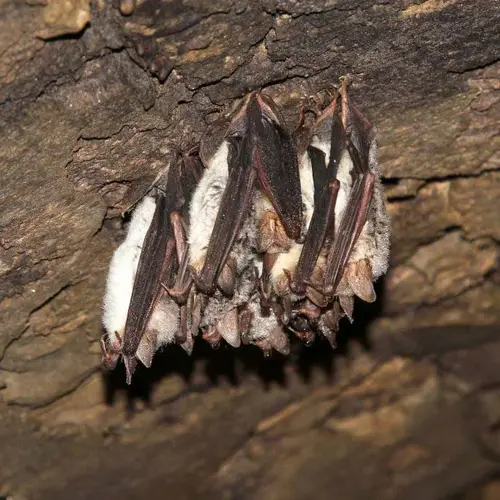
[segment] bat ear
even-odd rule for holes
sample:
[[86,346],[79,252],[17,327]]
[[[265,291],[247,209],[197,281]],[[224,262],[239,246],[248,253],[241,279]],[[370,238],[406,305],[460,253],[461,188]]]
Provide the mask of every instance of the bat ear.
[[233,308],[225,314],[219,322],[217,328],[222,337],[227,343],[233,347],[238,348],[241,344],[241,340],[239,330],[238,312],[236,308]]
[[231,297],[234,293],[236,284],[236,272],[237,274],[236,262],[234,258],[230,256],[226,262],[223,266],[217,282],[218,286],[224,294]]
[[288,337],[283,330],[281,326],[277,325],[271,333],[269,337],[269,341],[271,345],[275,350],[283,355],[287,356],[290,352],[290,345]]
[[189,333],[188,334],[186,340],[182,343],[180,345],[188,355],[191,355],[194,347],[194,340],[193,336]]
[[346,267],[345,274],[348,282],[355,294],[364,301],[370,303],[376,301],[376,294],[373,286],[371,269],[370,264],[367,259],[365,259],[358,261],[349,263]]
[[150,368],[152,363],[153,358],[156,351],[156,334],[149,332],[142,338],[140,343],[136,352],[136,357],[142,364],[148,368]]

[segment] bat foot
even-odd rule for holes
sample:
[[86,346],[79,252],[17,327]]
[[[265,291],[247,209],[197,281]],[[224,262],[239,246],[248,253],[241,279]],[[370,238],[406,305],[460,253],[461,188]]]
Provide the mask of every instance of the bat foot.
[[353,79],[352,75],[348,74],[347,75],[343,75],[339,77],[339,81],[341,86],[341,92],[346,92],[348,88],[352,83]]
[[344,274],[344,276],[354,293],[356,295],[365,302],[371,303],[376,300],[376,294],[373,286],[371,265],[367,259],[363,259],[356,262],[352,262],[347,265]]

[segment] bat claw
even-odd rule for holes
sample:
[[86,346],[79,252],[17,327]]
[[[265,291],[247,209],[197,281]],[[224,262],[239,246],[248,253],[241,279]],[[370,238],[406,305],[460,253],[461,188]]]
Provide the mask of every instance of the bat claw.
[[339,77],[339,81],[341,85],[341,91],[344,92],[346,91],[348,87],[352,84],[353,79],[352,75],[348,74],[347,75],[343,75]]

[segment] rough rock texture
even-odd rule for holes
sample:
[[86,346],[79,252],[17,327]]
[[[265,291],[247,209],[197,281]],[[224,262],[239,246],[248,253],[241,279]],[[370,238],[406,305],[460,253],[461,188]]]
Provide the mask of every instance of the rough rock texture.
[[[500,11],[491,0],[378,0],[144,1],[136,3],[75,0],[0,1],[0,188],[0,498],[165,498],[166,491],[179,498],[257,498],[270,499],[335,498],[425,499],[495,499],[499,493],[500,335],[500,60]],[[104,378],[99,371],[100,308],[108,259],[123,235],[120,214],[148,185],[176,149],[190,147],[210,121],[250,89],[263,88],[286,108],[290,125],[297,119],[301,100],[336,83],[340,74],[353,75],[353,98],[379,128],[382,166],[394,228],[391,272],[378,288],[379,300],[374,306],[357,305],[355,325],[343,324],[343,339],[354,339],[334,355],[324,343],[307,350],[295,345],[291,358],[266,361],[254,350],[211,352],[200,344],[191,361],[178,349],[169,350],[126,392],[121,371]]]

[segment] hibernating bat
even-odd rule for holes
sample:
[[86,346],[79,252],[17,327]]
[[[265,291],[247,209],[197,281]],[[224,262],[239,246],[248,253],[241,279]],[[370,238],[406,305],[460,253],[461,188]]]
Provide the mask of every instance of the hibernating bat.
[[[188,237],[191,267],[198,292],[207,297],[200,325],[204,331],[204,338],[214,345],[222,338],[235,347],[240,345],[239,310],[249,302],[255,288],[256,235],[267,231],[267,238],[273,243],[278,242],[276,227],[287,242],[299,237],[302,229],[302,212],[300,181],[294,144],[284,125],[276,106],[270,98],[254,92],[245,97],[239,109],[231,118],[216,121],[201,140],[200,151],[206,170],[193,196],[190,209],[191,221]],[[257,210],[263,202],[267,210]],[[270,215],[274,220],[273,228],[269,223]],[[267,227],[261,222],[267,218]]]
[[190,213],[204,214],[191,225],[189,241],[191,265],[198,289],[207,294],[212,294],[217,285],[228,294],[232,293],[235,266],[234,257],[230,257],[235,242],[250,213],[257,189],[268,201],[275,211],[284,231],[289,238],[299,239],[302,226],[302,205],[296,201],[301,199],[300,181],[296,153],[292,139],[284,127],[272,100],[254,91],[246,97],[240,109],[231,120],[222,141],[211,157],[204,176],[194,195]]
[[372,126],[361,113],[350,101],[347,89],[347,80],[343,78],[340,93],[340,107],[337,94],[312,127],[307,153],[311,162],[314,182],[315,202],[314,211],[296,268],[286,270],[290,276],[290,291],[297,295],[306,297],[292,312],[296,319],[289,324],[298,323],[302,332],[317,328],[333,343],[339,320],[345,314],[352,320],[354,294],[369,303],[375,300],[373,282],[387,271],[390,242],[390,220],[386,210],[377,157],[377,145]]
[[[164,287],[174,286],[179,268],[187,252],[183,215],[187,218],[187,207],[193,191],[201,176],[202,165],[195,154],[182,156],[178,161],[171,163],[162,179],[152,190],[153,194],[147,194],[134,211],[125,241],[115,252],[110,267],[103,309],[103,322],[106,332],[101,341],[104,365],[113,368],[122,353],[127,372],[127,382],[130,383],[138,359],[148,367],[151,363],[154,353],[161,345],[175,341],[187,318],[183,311],[184,305],[180,305],[169,296]],[[189,341],[184,347],[189,351],[193,344],[186,338],[179,343]]]

